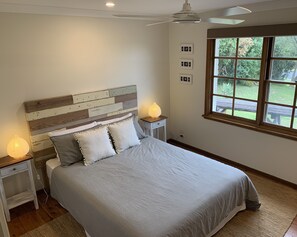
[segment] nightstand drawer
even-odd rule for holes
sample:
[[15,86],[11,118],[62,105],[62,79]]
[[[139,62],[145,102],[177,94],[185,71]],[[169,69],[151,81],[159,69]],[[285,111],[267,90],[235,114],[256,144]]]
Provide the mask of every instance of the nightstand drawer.
[[166,120],[160,120],[162,121],[155,122],[151,124],[152,128],[153,129],[154,129],[165,126],[166,124]]
[[28,166],[27,168],[27,164],[26,162],[22,162],[22,163],[11,166],[4,168],[2,168],[0,172],[1,172],[1,176],[4,177],[2,176],[14,175],[12,174],[17,173],[23,170],[27,170]]

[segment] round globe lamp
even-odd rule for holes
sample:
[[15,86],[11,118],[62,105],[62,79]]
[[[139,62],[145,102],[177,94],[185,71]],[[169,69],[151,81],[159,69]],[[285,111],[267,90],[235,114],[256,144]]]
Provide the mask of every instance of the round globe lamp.
[[8,155],[16,159],[19,159],[25,156],[29,151],[29,146],[26,140],[16,135],[10,140],[10,141],[7,146],[7,151]]
[[156,103],[154,102],[149,108],[148,113],[150,117],[154,118],[158,118],[161,114],[161,110],[160,106]]

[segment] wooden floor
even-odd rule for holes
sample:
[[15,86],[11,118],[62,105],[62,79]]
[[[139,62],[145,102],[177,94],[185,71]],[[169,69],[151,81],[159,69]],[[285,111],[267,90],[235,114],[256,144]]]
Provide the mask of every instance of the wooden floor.
[[57,201],[56,201],[50,197],[48,198],[47,203],[45,203],[46,197],[45,193],[39,190],[37,194],[39,202],[39,209],[35,211],[34,203],[32,202],[27,203],[15,208],[10,211],[11,215],[11,220],[8,224],[8,226],[11,237],[19,236],[44,224],[66,213],[67,211],[59,205]]

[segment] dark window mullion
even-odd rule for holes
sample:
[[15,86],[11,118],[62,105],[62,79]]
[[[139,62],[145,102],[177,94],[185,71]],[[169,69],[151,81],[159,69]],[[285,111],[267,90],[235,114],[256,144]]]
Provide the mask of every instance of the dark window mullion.
[[237,69],[238,53],[239,42],[239,38],[237,38],[236,45],[236,57],[234,63],[235,64],[234,67],[234,77],[233,92],[232,108],[232,116],[234,116],[235,104],[235,99],[236,85]]
[[273,38],[264,37],[263,42],[262,58],[259,85],[258,104],[256,121],[258,126],[262,124],[265,120],[267,107],[265,101],[266,103],[267,94],[269,93],[268,80],[270,72],[270,68],[272,49]]
[[265,104],[269,104],[279,106],[292,108],[294,106],[290,105],[284,104],[272,102],[267,101],[266,103],[265,101]]
[[293,103],[292,115],[291,120],[290,128],[293,128],[295,116],[295,112],[296,108],[295,105],[296,107],[297,93],[297,84],[296,82],[295,91]]

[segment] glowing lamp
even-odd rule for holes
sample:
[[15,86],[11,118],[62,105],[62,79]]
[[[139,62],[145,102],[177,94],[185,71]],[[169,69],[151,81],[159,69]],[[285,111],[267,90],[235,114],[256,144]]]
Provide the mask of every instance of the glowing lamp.
[[154,102],[149,108],[148,113],[150,117],[154,118],[158,118],[161,114],[161,109],[159,105]]
[[27,142],[27,141],[20,137],[16,135],[15,135],[8,144],[7,147],[7,151],[8,155],[16,159],[24,157],[29,151],[29,146]]

